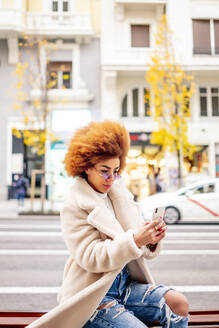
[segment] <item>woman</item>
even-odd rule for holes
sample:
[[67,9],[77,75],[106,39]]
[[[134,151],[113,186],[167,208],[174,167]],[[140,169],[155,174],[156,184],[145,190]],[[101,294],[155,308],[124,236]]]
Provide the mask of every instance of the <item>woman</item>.
[[68,174],[77,178],[70,191],[69,196],[61,213],[61,221],[64,238],[70,254],[64,270],[62,287],[58,297],[59,306],[54,309],[35,323],[30,327],[75,328],[103,328],[107,327],[130,328],[145,328],[143,321],[159,320],[163,327],[187,327],[188,303],[183,295],[162,285],[156,286],[148,269],[146,260],[155,257],[160,252],[160,241],[164,238],[166,227],[164,221],[158,219],[152,222],[143,223],[138,205],[133,201],[133,197],[120,180],[120,174],[124,170],[126,157],[129,149],[129,135],[125,128],[116,122],[106,121],[98,123],[92,123],[76,132],[71,142],[65,158],[65,164]]

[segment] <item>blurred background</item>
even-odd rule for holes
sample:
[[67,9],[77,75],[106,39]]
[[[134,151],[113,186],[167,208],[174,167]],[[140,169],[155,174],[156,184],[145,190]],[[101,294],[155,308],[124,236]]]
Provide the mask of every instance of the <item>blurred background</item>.
[[[28,179],[31,187],[32,170],[42,169],[42,163],[45,162],[45,178],[46,198],[53,197],[57,200],[65,197],[66,178],[62,163],[68,142],[77,127],[85,125],[91,120],[114,119],[124,124],[130,133],[131,145],[127,168],[127,182],[138,200],[154,192],[147,178],[160,170],[160,177],[162,181],[162,190],[168,191],[177,188],[178,165],[175,153],[163,149],[162,144],[151,143],[151,133],[158,128],[154,119],[154,103],[145,101],[145,95],[154,87],[145,79],[154,52],[157,47],[156,40],[156,32],[162,15],[166,14],[167,23],[171,30],[172,47],[175,57],[175,63],[182,65],[184,72],[194,76],[194,90],[189,103],[190,113],[187,120],[187,133],[190,144],[197,146],[191,157],[182,156],[183,184],[198,181],[202,178],[215,177],[219,175],[219,136],[217,129],[219,121],[218,57],[219,49],[219,20],[214,17],[218,7],[217,2],[191,0],[181,1],[168,0],[150,1],[127,1],[123,0],[107,1],[93,0],[73,1],[6,1],[2,0],[0,12],[1,90],[1,147],[0,200],[13,199],[14,191],[13,183],[15,174],[24,174]],[[32,142],[26,142],[24,132],[28,130],[41,132],[45,127],[49,128],[56,137],[56,142],[47,136],[44,152],[38,153]],[[36,196],[40,196],[41,174],[36,175]],[[42,113],[42,106],[46,107],[46,116]]]
[[[135,200],[141,202],[144,216],[150,218],[153,208],[158,204],[167,207],[167,223],[174,223],[189,220],[191,224],[171,227],[160,263],[157,259],[151,264],[156,280],[168,284],[179,285],[179,289],[188,293],[193,307],[202,307],[207,301],[210,307],[218,307],[219,282],[218,277],[219,227],[210,225],[219,222],[219,100],[219,1],[198,0],[33,0],[0,0],[0,84],[1,88],[0,133],[0,205],[1,251],[2,263],[0,297],[4,309],[48,310],[55,305],[55,295],[60,284],[64,262],[67,255],[61,234],[58,214],[72,180],[67,176],[62,162],[69,142],[76,129],[94,120],[112,119],[121,122],[129,131],[131,145],[123,177]],[[209,225],[195,225],[201,221],[208,221]],[[168,268],[164,259],[167,254],[170,264]],[[17,271],[17,281],[11,270]]]

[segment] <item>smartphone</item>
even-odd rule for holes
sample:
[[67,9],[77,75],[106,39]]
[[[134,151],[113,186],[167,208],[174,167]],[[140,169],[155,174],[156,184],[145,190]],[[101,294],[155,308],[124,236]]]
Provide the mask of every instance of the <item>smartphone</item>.
[[154,220],[160,217],[163,219],[165,215],[165,212],[166,208],[164,207],[156,207],[153,212],[152,219],[153,220]]

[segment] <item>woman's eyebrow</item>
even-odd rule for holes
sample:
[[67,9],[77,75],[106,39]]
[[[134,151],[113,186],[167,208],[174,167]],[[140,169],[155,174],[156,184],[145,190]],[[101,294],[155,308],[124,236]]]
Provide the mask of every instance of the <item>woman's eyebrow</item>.
[[[108,169],[110,169],[112,168],[106,165],[102,165],[100,166],[104,167]],[[113,169],[118,169],[119,167],[119,166],[115,168]]]

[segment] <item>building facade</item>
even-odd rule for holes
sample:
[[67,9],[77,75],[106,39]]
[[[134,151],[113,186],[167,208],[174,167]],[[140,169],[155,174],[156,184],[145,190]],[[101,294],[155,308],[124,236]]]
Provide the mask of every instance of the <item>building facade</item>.
[[[219,6],[218,0],[101,0],[9,0],[0,0],[0,78],[2,107],[1,111],[0,176],[0,199],[10,198],[14,192],[11,188],[14,175],[22,172],[30,178],[32,169],[40,168],[42,160],[12,134],[12,128],[25,129],[24,123],[18,112],[12,111],[15,93],[13,73],[20,54],[19,41],[26,35],[46,39],[55,45],[56,51],[51,53],[50,62],[47,68],[50,74],[56,73],[58,77],[56,85],[49,92],[50,107],[51,111],[50,124],[59,141],[51,145],[47,145],[46,154],[46,171],[58,172],[56,184],[62,194],[63,183],[59,184],[64,174],[62,161],[66,148],[66,144],[75,129],[91,120],[96,120],[108,118],[118,120],[126,126],[130,132],[132,145],[128,162],[127,180],[131,177],[132,183],[128,182],[134,194],[141,192],[140,198],[148,194],[148,182],[154,170],[161,169],[164,187],[169,188],[174,185],[177,174],[175,158],[170,154],[163,156],[160,146],[150,144],[150,135],[155,126],[143,97],[149,90],[145,77],[150,57],[155,47],[154,37],[161,15],[166,12],[168,24],[173,32],[173,44],[177,60],[187,72],[194,75],[195,91],[191,103],[191,117],[189,121],[189,138],[191,143],[197,146],[198,150],[191,162],[185,162],[184,172],[188,182],[206,176],[212,177],[219,176],[219,135],[217,131],[219,126]],[[47,185],[51,184],[50,175],[47,175]]]
[[150,133],[156,128],[148,112],[147,106],[144,101],[144,96],[149,87],[145,79],[147,72],[147,64],[154,49],[155,43],[154,35],[161,15],[166,14],[168,24],[173,33],[173,45],[177,62],[181,64],[186,72],[194,75],[195,92],[191,101],[191,117],[189,121],[189,129],[188,133],[190,142],[197,146],[197,152],[194,156],[192,163],[185,163],[185,173],[188,182],[204,177],[212,177],[219,176],[219,136],[218,132],[219,124],[219,2],[212,0],[157,0],[153,1],[143,0],[111,0],[102,2],[101,55],[101,100],[102,118],[113,118],[125,124],[131,134],[132,146],[129,160],[130,164],[130,171],[133,176],[133,189],[142,189],[144,196],[147,188],[143,181],[150,173],[151,167],[160,167],[168,189],[172,186],[177,175],[174,157],[170,153],[164,158],[159,156],[159,144],[156,148],[150,144]]
[[[46,40],[55,46],[55,51],[50,53],[49,63],[46,67],[47,73],[56,74],[58,82],[48,91],[50,114],[49,123],[59,141],[54,144],[47,144],[45,158],[47,174],[46,182],[49,186],[51,171],[55,171],[58,178],[55,184],[59,184],[59,179],[62,174],[63,167],[57,164],[63,157],[67,142],[76,128],[83,125],[92,119],[100,119],[100,0],[41,0],[37,1],[31,0],[1,0],[0,5],[0,69],[1,101],[2,105],[1,114],[1,122],[0,167],[0,199],[13,198],[13,190],[12,186],[14,174],[24,174],[31,180],[31,170],[40,168],[42,159],[33,152],[30,147],[26,147],[21,139],[16,138],[12,133],[13,128],[20,130],[26,129],[20,113],[12,110],[16,91],[14,87],[15,81],[13,74],[20,57],[25,50],[18,46],[25,36]],[[28,105],[28,101],[23,103],[24,109]],[[35,50],[31,49],[33,53],[29,54],[29,58],[33,55]],[[36,94],[39,90],[30,90]],[[47,57],[43,60],[47,63]]]

